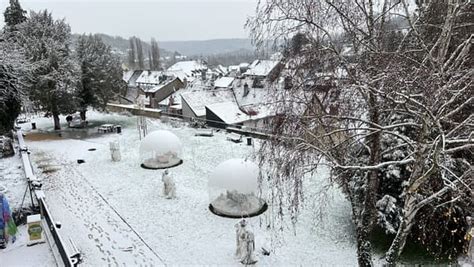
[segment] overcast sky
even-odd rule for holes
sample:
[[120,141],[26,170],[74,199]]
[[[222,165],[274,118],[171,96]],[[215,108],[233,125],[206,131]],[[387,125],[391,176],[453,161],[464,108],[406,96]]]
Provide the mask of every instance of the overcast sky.
[[[26,11],[47,9],[52,12],[55,18],[65,18],[70,25],[73,33],[105,33],[111,35],[117,35],[127,38],[134,35],[146,40],[154,37],[160,41],[189,40],[201,40],[223,38],[247,38],[248,34],[244,27],[247,17],[254,13],[257,0],[126,0],[113,1],[106,0],[19,0],[22,6]],[[3,13],[10,0],[0,0],[0,8],[2,15],[0,27],[4,24]]]

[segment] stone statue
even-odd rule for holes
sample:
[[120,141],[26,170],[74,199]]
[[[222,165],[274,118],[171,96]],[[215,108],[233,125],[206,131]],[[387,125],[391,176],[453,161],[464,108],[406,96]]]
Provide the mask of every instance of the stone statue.
[[176,186],[173,178],[169,175],[169,171],[167,170],[166,169],[163,173],[162,178],[162,182],[164,183],[163,190],[163,195],[164,195],[166,199],[172,199],[176,197]]
[[240,222],[235,225],[236,231],[236,249],[235,256],[240,259],[241,259],[244,253],[244,247],[243,245],[244,241],[243,239],[244,235],[245,230],[246,232],[245,225],[246,227],[246,222],[245,220],[241,220]]
[[255,246],[255,239],[254,234],[250,231],[247,230],[245,233],[244,240],[245,253],[243,259],[242,257],[241,263],[247,265],[255,264],[258,261],[256,261],[254,256]]
[[246,221],[242,219],[236,226],[236,236],[237,246],[236,255],[240,260],[241,263],[247,265],[255,264],[257,261],[254,256],[255,246],[255,241],[254,234],[246,228]]
[[121,160],[120,145],[118,141],[114,141],[109,143],[111,154],[112,161],[116,162]]

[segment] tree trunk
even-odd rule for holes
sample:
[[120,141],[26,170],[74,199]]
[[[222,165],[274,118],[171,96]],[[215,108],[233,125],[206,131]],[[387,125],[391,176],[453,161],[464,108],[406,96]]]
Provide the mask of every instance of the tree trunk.
[[349,188],[348,192],[351,205],[353,221],[356,228],[357,252],[358,266],[368,267],[373,266],[371,255],[371,243],[369,238],[370,230],[368,226],[369,222],[369,217],[365,208],[366,206],[365,202],[366,198],[365,194],[360,191],[351,189]]
[[[365,178],[366,187],[362,196],[353,196],[351,201],[352,203],[354,220],[356,224],[356,230],[358,261],[359,266],[373,266],[371,255],[371,250],[370,234],[375,224],[375,220],[377,215],[376,204],[379,185],[379,179],[378,174],[379,170],[371,170],[366,173]],[[380,148],[381,138],[380,133],[373,133],[369,138],[370,152],[369,165],[377,165],[380,161]],[[368,102],[369,116],[370,121],[376,124],[379,124],[379,115],[377,102],[377,98],[374,94],[370,94]]]
[[80,111],[80,117],[82,121],[85,121],[86,119],[86,114],[87,110],[82,110],[84,111]]
[[[367,231],[371,232],[376,221],[377,216],[377,212],[376,205],[378,195],[379,187],[379,169],[374,169],[368,172],[367,179],[367,185],[364,212],[367,217],[367,227],[370,229]],[[381,136],[380,132],[375,132],[370,137],[370,152],[369,165],[373,166],[379,164],[381,160]],[[377,100],[376,95],[370,94],[369,101],[370,121],[375,124],[379,124],[379,113],[377,104]]]
[[55,112],[53,112],[54,128],[54,130],[61,130],[60,120],[59,118],[59,114]]
[[357,244],[357,249],[358,265],[361,267],[369,267],[373,266],[371,255],[371,244],[369,238],[369,234],[370,232],[368,227],[361,224],[362,225],[357,224],[356,228]]
[[386,254],[385,259],[388,265],[395,266],[397,261],[398,261],[401,254],[406,243],[407,238],[413,225],[415,221],[414,219],[418,210],[420,210],[415,206],[416,199],[410,195],[408,195],[404,206],[404,210],[402,220],[395,237],[389,249]]

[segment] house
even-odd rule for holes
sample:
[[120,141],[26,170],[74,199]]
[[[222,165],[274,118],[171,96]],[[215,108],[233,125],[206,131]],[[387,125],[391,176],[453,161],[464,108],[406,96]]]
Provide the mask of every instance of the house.
[[205,106],[224,102],[234,101],[234,97],[232,91],[227,88],[220,88],[222,89],[206,90],[198,90],[187,92],[181,94],[181,99],[182,113],[184,120],[188,121],[195,118],[206,119],[206,110]]
[[137,98],[139,94],[144,93],[139,90],[136,80],[140,77],[143,72],[142,70],[134,70],[130,71],[125,71],[123,75],[123,79],[127,84],[127,90],[126,95],[121,99],[123,100],[127,103],[135,103],[135,99]]
[[241,76],[240,67],[239,65],[232,65],[228,67],[228,76],[235,77],[239,76],[240,74]]
[[247,71],[243,73],[244,76],[249,77],[267,78],[272,72],[276,70],[280,62],[279,61],[271,60],[256,60],[250,64]]
[[225,128],[229,126],[250,128],[255,131],[264,131],[268,129],[269,120],[273,117],[273,110],[271,106],[263,105],[259,107],[247,107],[246,109],[241,107],[234,101],[229,101],[225,102],[217,103],[205,106],[207,124],[212,127],[221,128]]
[[235,78],[231,77],[223,77],[216,79],[214,82],[214,88],[232,88],[232,83],[234,82]]
[[151,71],[147,70],[149,71],[142,71],[141,75],[136,79],[136,82],[137,86],[144,87],[149,87],[158,85],[163,81],[167,79],[167,76],[161,71]]
[[154,108],[159,108],[159,103],[170,96],[175,92],[183,88],[184,88],[184,84],[179,78],[171,76],[166,76],[166,78],[163,78],[160,83],[152,86],[148,85],[148,86],[142,88],[144,92],[146,97],[150,99],[150,105],[147,107]]
[[127,85],[129,81],[134,72],[133,70],[125,70],[127,71],[123,71],[123,78],[122,76],[123,81],[127,83]]
[[218,65],[215,69],[214,67],[214,71],[218,73],[219,73],[220,76],[227,76],[229,72],[228,70],[229,69],[221,65]]
[[207,64],[203,61],[198,61],[194,60],[192,61],[181,61],[176,63],[167,69],[166,71],[168,75],[173,75],[180,78],[183,82],[186,81],[186,82],[194,80],[197,77],[205,76],[208,69],[208,68]]

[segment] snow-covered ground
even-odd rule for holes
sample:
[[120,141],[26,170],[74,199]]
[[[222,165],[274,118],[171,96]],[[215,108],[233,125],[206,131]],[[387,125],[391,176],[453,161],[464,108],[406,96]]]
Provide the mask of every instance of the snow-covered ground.
[[[210,174],[218,164],[228,159],[251,157],[257,148],[243,143],[237,144],[227,141],[225,133],[220,132],[211,137],[195,137],[195,129],[182,126],[174,127],[149,118],[149,130],[166,129],[177,135],[183,143],[182,156],[184,163],[170,170],[177,184],[177,199],[169,200],[162,196],[161,170],[147,170],[140,167],[139,152],[140,141],[136,125],[136,118],[113,114],[104,114],[88,112],[89,120],[119,124],[124,128],[122,134],[104,134],[82,139],[48,138],[58,140],[42,140],[26,137],[38,175],[43,178],[47,201],[56,219],[62,222],[61,234],[74,240],[84,255],[84,264],[88,266],[109,264],[130,265],[186,265],[190,264],[205,265],[241,265],[234,257],[235,247],[235,225],[239,220],[218,217],[208,210],[209,200],[207,181]],[[331,193],[331,202],[326,209],[326,218],[315,225],[314,210],[319,207],[307,203],[294,230],[289,221],[283,231],[268,228],[272,215],[271,208],[261,216],[248,220],[256,238],[258,265],[275,266],[299,265],[304,266],[323,266],[332,265],[351,266],[356,265],[356,251],[350,219],[350,206],[338,190],[334,189]],[[121,162],[112,162],[108,143],[117,139],[120,143],[122,155]],[[322,171],[307,181],[308,194],[315,194],[320,187],[320,182],[326,173]],[[36,119],[40,131],[53,129],[49,118]],[[260,253],[261,246],[273,251],[268,257]],[[84,164],[77,164],[78,159],[86,160]]]
[[[0,249],[0,266],[56,266],[55,257],[50,246],[50,242],[39,244],[29,247],[26,245],[28,236],[26,225],[18,226],[18,232],[16,236],[16,241],[12,245],[11,240],[5,249]],[[11,209],[14,210],[18,209],[22,206],[27,207],[31,205],[29,191],[25,196],[25,191],[27,187],[27,180],[24,173],[20,156],[18,152],[12,157],[0,159],[0,192],[4,194],[8,200]]]
[[56,262],[51,249],[48,242],[40,244],[35,245],[30,247],[26,246],[28,237],[27,229],[26,225],[18,226],[17,240],[14,244],[9,243],[6,248],[0,251],[0,266],[10,267],[25,266],[56,266]]
[[[17,153],[12,157],[0,159],[0,192],[4,193],[8,200],[12,210],[20,207],[27,184],[27,180],[24,174],[22,163],[20,156]],[[27,204],[31,202],[29,198],[25,200]]]

